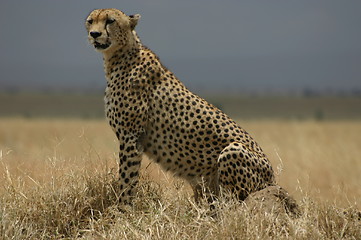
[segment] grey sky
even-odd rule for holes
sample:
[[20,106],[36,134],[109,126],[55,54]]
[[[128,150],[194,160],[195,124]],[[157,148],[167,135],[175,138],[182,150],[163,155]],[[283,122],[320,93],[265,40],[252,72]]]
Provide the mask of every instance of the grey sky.
[[100,87],[105,83],[102,66],[101,55],[97,53],[87,43],[83,20],[92,9],[113,7],[118,8],[129,14],[142,14],[137,30],[143,42],[159,55],[165,65],[175,72],[177,76],[191,88],[200,89],[229,89],[240,91],[250,89],[300,89],[306,87],[320,89],[342,89],[361,88],[361,0],[258,0],[234,1],[198,0],[171,1],[161,0],[121,0],[84,1],[64,0],[60,1],[38,0],[2,0],[0,4],[0,27],[1,31],[0,44],[0,89],[14,86],[32,89],[42,86],[49,88],[60,86],[65,88]]

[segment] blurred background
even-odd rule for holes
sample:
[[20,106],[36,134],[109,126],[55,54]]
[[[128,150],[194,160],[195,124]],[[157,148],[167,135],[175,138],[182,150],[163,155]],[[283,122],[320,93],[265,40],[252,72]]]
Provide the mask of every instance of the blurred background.
[[101,54],[94,51],[87,41],[84,21],[89,12],[97,8],[118,8],[129,14],[140,13],[142,17],[137,27],[137,31],[144,43],[160,56],[163,63],[190,89],[208,100],[232,116],[247,118],[274,117],[298,118],[361,118],[361,2],[357,0],[340,1],[336,0],[317,0],[291,1],[287,0],[231,1],[199,0],[195,1],[129,0],[48,1],[2,0],[0,4],[0,28],[2,33],[0,39],[0,116],[12,116],[16,115],[28,117],[40,116],[91,117],[103,117],[103,105],[102,98],[105,82]]
[[[300,199],[306,195],[330,201],[336,201],[344,206],[356,205],[360,208],[361,190],[360,180],[361,170],[361,0],[272,0],[217,1],[213,0],[180,1],[172,0],[106,0],[98,1],[0,0],[0,177],[11,173],[14,178],[23,179],[31,185],[34,181],[47,182],[56,175],[62,176],[78,168],[93,171],[104,168],[117,169],[117,142],[104,117],[103,93],[106,83],[104,75],[102,57],[87,41],[87,33],[84,26],[85,19],[92,10],[98,8],[119,8],[129,15],[139,13],[142,17],[137,27],[137,31],[144,44],[150,47],[162,61],[189,89],[220,108],[238,122],[258,141],[271,160],[280,184]],[[164,172],[145,161],[147,173],[155,173],[153,179],[164,179]]]

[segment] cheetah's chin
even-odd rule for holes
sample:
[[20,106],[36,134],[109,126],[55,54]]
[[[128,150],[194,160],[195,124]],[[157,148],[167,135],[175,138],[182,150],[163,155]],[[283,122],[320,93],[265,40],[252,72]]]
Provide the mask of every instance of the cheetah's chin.
[[95,43],[93,44],[96,49],[102,49],[102,50],[106,49],[111,45],[109,44],[102,44],[97,42],[93,42]]

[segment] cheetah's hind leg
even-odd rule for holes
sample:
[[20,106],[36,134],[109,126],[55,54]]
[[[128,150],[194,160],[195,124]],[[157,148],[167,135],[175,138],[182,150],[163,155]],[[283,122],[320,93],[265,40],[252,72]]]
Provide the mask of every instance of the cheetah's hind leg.
[[257,191],[274,184],[274,177],[272,167],[263,153],[249,150],[246,146],[238,142],[233,142],[223,149],[218,159],[218,168],[219,184],[223,194],[229,194],[242,201],[251,193]]

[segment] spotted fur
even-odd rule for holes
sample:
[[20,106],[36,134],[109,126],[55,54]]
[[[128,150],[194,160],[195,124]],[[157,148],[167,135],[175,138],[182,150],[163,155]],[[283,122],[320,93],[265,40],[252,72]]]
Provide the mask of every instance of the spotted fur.
[[269,161],[260,147],[247,132],[221,111],[190,91],[175,77],[173,73],[163,66],[157,56],[149,49],[142,45],[134,30],[140,15],[128,16],[116,9],[100,9],[92,11],[86,20],[86,26],[90,43],[103,54],[107,85],[105,93],[105,103],[106,115],[110,125],[119,140],[119,169],[121,196],[121,203],[129,204],[134,193],[134,187],[138,184],[139,169],[143,155],[147,155],[165,169],[186,180],[190,183],[194,190],[196,201],[204,193],[217,196],[223,190],[231,192],[241,200],[245,199],[249,194],[275,184],[274,174]]

